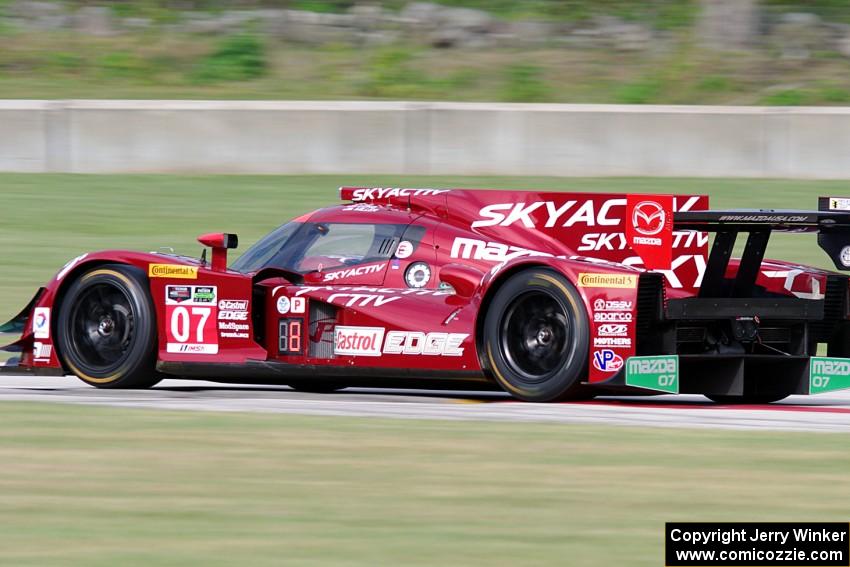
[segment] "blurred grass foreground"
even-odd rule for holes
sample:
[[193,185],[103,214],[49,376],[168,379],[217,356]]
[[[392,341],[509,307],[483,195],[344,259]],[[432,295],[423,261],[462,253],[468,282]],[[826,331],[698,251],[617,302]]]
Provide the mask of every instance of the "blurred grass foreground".
[[93,0],[0,0],[0,98],[413,99],[468,101],[806,105],[848,104],[850,97],[850,8],[846,0],[605,0],[441,0],[435,3],[398,0],[128,0],[113,2]]
[[201,412],[174,412],[5,402],[0,413],[0,564],[18,567],[69,566],[275,566],[279,565],[414,566],[615,565],[652,567],[663,564],[664,521],[788,521],[846,521],[850,497],[846,436],[830,434],[623,428],[553,424],[397,420]]

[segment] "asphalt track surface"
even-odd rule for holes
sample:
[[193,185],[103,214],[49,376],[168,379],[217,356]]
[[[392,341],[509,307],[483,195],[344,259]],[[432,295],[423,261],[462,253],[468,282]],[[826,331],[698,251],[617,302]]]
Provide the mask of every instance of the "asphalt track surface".
[[793,396],[777,404],[734,406],[712,404],[703,396],[604,397],[592,401],[549,404],[521,403],[499,392],[455,392],[410,390],[349,389],[330,394],[317,394],[297,392],[285,387],[234,385],[198,381],[166,380],[151,390],[101,390],[86,385],[74,377],[49,377],[0,375],[0,401],[50,402],[149,409],[279,413],[326,416],[382,417],[387,418],[579,423],[650,427],[674,427],[821,432],[850,432],[850,391],[812,396]]

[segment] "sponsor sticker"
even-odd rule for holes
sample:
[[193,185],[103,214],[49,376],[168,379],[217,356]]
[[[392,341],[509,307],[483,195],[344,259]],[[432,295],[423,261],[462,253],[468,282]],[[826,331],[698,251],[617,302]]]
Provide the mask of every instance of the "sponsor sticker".
[[192,300],[192,286],[166,286],[166,298],[168,302],[180,303]]
[[633,317],[631,312],[594,312],[594,322],[610,322],[627,323],[632,321]]
[[605,372],[614,372],[623,367],[623,358],[612,350],[608,349],[603,349],[598,351],[593,352],[593,366],[598,370]]
[[149,277],[160,278],[185,279],[197,279],[198,267],[194,266],[190,266],[170,264],[149,264],[149,268],[148,273]]
[[343,211],[352,212],[363,212],[370,213],[377,212],[381,210],[379,206],[371,204],[363,203],[360,203],[352,205],[346,206],[342,208]]
[[631,338],[627,337],[596,337],[594,340],[594,347],[628,348],[632,346]]
[[631,301],[615,300],[607,300],[600,298],[595,300],[593,306],[595,311],[631,311],[633,303]]
[[219,311],[218,318],[221,321],[246,321],[248,318],[248,310],[229,310],[227,311]]
[[354,267],[325,273],[323,279],[324,282],[331,282],[339,279],[343,279],[379,273],[385,269],[385,263],[377,263]]
[[850,199],[846,198],[829,197],[829,210],[850,211]]
[[208,303],[215,303],[216,297],[216,288],[209,286],[194,286],[192,298],[194,302],[199,304]]
[[443,333],[439,332],[429,333],[419,332],[389,331],[382,351],[386,354],[424,355],[439,356],[462,356],[464,349],[460,346],[469,335],[465,333]]
[[219,309],[223,311],[242,310],[247,310],[248,306],[248,300],[235,300],[221,299],[218,304]]
[[291,313],[296,314],[304,314],[306,310],[306,299],[303,297],[292,297],[291,300]]
[[628,326],[625,324],[603,324],[598,327],[597,334],[600,336],[626,336],[628,333]]
[[38,307],[34,309],[33,318],[33,334],[35,339],[46,339],[50,338],[50,308],[42,307]]
[[810,361],[809,394],[817,394],[832,391],[846,389],[850,389],[850,359],[845,358],[825,357],[812,357]]
[[447,192],[447,189],[419,188],[358,188],[353,191],[351,201],[365,201],[373,199],[385,199],[393,197],[428,196],[438,195]]
[[381,345],[383,341],[385,329],[380,327],[336,326],[334,336],[334,354],[338,355],[361,356],[381,356]]
[[590,273],[579,273],[578,282],[579,287],[596,287],[619,288],[635,288],[637,284],[638,275],[618,274]]
[[291,303],[289,298],[285,296],[282,296],[277,299],[276,306],[278,313],[283,314],[289,314],[291,307]]
[[409,257],[413,254],[414,248],[411,242],[407,241],[401,241],[398,245],[395,253],[395,257],[400,259],[404,259]]
[[672,354],[668,356],[646,356],[630,357],[626,364],[626,385],[670,393],[679,393],[678,356]]
[[43,360],[49,360],[51,356],[52,352],[52,345],[36,341],[33,344],[33,358],[40,361]]

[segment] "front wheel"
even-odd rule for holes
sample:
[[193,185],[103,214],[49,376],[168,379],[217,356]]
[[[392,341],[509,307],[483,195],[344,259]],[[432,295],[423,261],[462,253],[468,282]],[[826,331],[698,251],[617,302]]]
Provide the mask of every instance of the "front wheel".
[[578,292],[564,276],[550,269],[528,269],[511,276],[498,290],[488,308],[484,326],[483,341],[485,364],[501,387],[523,401],[546,402],[569,398],[579,398],[587,392],[581,383],[586,374],[590,330],[587,315]]
[[140,270],[126,265],[103,265],[88,271],[71,284],[61,302],[56,332],[59,355],[67,368],[85,382],[100,388],[147,388],[159,382],[160,378],[154,369],[155,361],[156,333],[155,314],[144,276]]

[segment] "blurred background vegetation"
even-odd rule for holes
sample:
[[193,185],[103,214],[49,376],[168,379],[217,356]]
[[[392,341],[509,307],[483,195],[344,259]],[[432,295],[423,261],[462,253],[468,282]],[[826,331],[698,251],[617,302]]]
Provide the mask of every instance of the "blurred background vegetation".
[[850,0],[477,0],[435,0],[431,2],[331,0],[131,0],[108,2],[86,0],[0,0],[0,98],[386,99],[531,102],[812,105],[850,104]]

